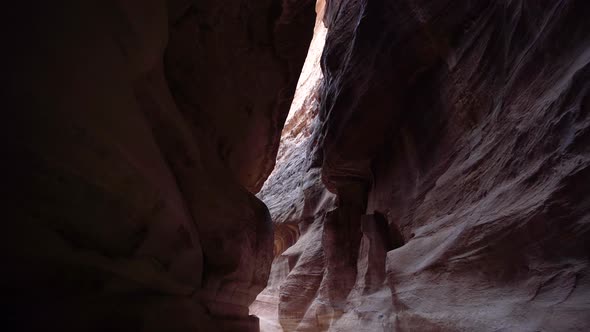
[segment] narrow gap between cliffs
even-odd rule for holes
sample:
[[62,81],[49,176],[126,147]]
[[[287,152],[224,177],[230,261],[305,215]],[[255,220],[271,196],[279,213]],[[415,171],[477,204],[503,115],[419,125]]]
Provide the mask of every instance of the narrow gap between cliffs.
[[[282,331],[278,316],[279,288],[285,275],[276,272],[284,267],[289,271],[293,269],[300,256],[296,252],[286,255],[281,255],[298,241],[301,235],[313,220],[305,201],[311,189],[306,177],[309,178],[310,154],[313,146],[314,123],[316,123],[319,109],[318,93],[323,78],[320,62],[327,32],[323,22],[324,0],[318,0],[316,7],[317,14],[313,38],[310,44],[305,62],[301,71],[292,103],[281,135],[281,139],[274,169],[257,195],[268,207],[272,218],[274,231],[274,260],[267,286],[258,296],[256,300],[250,307],[250,313],[259,316],[261,331]],[[284,259],[279,261],[279,256]]]

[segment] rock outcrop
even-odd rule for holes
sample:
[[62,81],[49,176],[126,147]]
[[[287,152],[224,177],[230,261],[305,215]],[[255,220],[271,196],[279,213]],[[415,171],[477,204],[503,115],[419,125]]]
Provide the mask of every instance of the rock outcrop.
[[313,1],[118,1],[65,1],[16,4],[5,10],[2,28],[8,78],[2,132],[4,153],[3,186],[6,191],[5,224],[2,233],[3,272],[1,277],[8,324],[2,330],[29,331],[258,331],[258,318],[249,317],[248,306],[267,283],[272,257],[273,235],[267,207],[254,196],[272,169],[282,129],[311,37],[315,15]]
[[[336,195],[335,204],[328,204],[314,217],[300,213],[310,204],[319,203],[326,194],[312,196],[270,183],[261,197],[270,206],[276,229],[287,223],[302,225],[299,237],[290,249],[286,247],[297,235],[278,245],[283,252],[274,259],[271,283],[255,303],[271,321],[275,314],[281,326],[269,324],[269,330],[308,331],[582,331],[590,328],[590,202],[587,192],[590,176],[590,23],[584,18],[590,14],[588,1],[448,1],[328,0],[324,20],[328,31],[322,58],[323,81],[317,100],[320,104],[316,124],[311,128],[315,153],[279,159],[273,178],[304,179],[309,169],[321,172],[322,184],[313,184]],[[296,145],[289,143],[279,155],[294,156]],[[312,168],[302,161],[318,160]],[[310,88],[309,97],[318,93]],[[278,197],[290,197],[284,203]]]

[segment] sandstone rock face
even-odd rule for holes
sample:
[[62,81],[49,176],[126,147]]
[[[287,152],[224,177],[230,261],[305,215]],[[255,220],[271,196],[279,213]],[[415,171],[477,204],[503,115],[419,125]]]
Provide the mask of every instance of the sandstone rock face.
[[[9,323],[2,329],[20,331],[258,331],[258,319],[248,316],[248,306],[267,283],[272,257],[273,234],[267,207],[254,196],[273,166],[281,131],[311,36],[315,14],[312,1],[136,1],[65,1],[11,5],[2,26],[5,43],[8,85],[2,143],[6,163],[3,168],[5,226],[2,232],[2,251],[5,265],[1,278]],[[16,35],[14,27],[23,27]]]
[[300,78],[288,118],[283,131],[275,168],[257,196],[268,206],[274,226],[275,244],[274,251],[275,255],[267,288],[260,294],[250,308],[250,312],[261,318],[261,331],[282,331],[281,325],[296,327],[304,316],[308,306],[314,299],[323,274],[324,264],[322,234],[324,220],[328,212],[334,208],[335,196],[326,189],[320,178],[321,154],[317,138],[319,122],[318,113],[319,109],[318,96],[322,75],[319,63],[327,31],[322,21],[325,5],[324,1],[318,1],[316,7],[317,16],[314,34]]
[[2,140],[3,225],[0,251],[4,267],[0,277],[6,309],[2,313],[2,331],[259,331],[259,317],[264,331],[584,331],[590,329],[590,147],[590,2],[583,0],[532,1],[524,0],[318,0],[314,36],[292,106],[291,102],[315,23],[313,0],[212,1],[170,0],[57,0],[6,4],[1,25],[4,70]]
[[165,56],[166,71],[172,92],[180,110],[188,121],[212,138],[216,154],[231,170],[238,181],[253,193],[258,192],[273,168],[281,131],[287,115],[311,36],[315,14],[313,0],[283,1],[272,0],[254,1],[208,1],[197,1],[172,24],[169,43]]
[[[323,81],[319,93],[319,112],[311,133],[313,152],[301,157],[290,142],[280,154],[276,171],[270,178],[305,179],[309,169],[321,173],[323,184],[313,182],[321,191],[327,187],[336,197],[335,204],[324,205],[321,213],[311,218],[300,211],[329,194],[302,197],[295,184],[282,187],[267,182],[260,198],[269,204],[278,234],[283,223],[299,224],[303,230],[283,241],[273,264],[271,282],[252,308],[270,320],[277,319],[281,326],[269,324],[269,330],[302,331],[583,331],[590,328],[590,201],[587,194],[590,175],[590,25],[585,18],[590,12],[588,1],[446,1],[331,0],[327,4],[324,21],[328,30],[322,57]],[[311,169],[303,160],[321,158]]]

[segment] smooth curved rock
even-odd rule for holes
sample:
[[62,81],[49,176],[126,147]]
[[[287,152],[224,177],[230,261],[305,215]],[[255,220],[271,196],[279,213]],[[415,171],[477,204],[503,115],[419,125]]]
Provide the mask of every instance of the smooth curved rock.
[[5,12],[2,29],[8,57],[6,102],[3,146],[8,163],[2,173],[8,200],[5,208],[7,219],[2,235],[2,253],[8,268],[1,278],[6,302],[10,304],[8,330],[25,331],[50,330],[73,331],[258,331],[258,319],[249,316],[248,307],[267,282],[272,258],[273,236],[268,208],[254,196],[272,167],[281,129],[311,34],[314,19],[313,4],[308,1],[214,2],[172,0],[128,1],[63,1],[15,4]]

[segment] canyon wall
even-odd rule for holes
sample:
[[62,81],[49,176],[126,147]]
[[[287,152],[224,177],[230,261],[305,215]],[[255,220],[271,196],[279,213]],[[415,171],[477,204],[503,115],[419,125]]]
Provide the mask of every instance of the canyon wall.
[[84,1],[62,0],[55,2],[12,3],[5,8],[2,23],[4,73],[8,83],[3,95],[5,116],[2,126],[4,228],[1,241],[4,266],[1,280],[5,305],[3,331],[258,331],[258,319],[248,314],[248,306],[266,285],[272,259],[273,235],[267,207],[254,196],[274,166],[280,135],[311,37],[315,17],[313,1],[188,1],[176,0]]
[[[307,96],[316,102],[302,106],[315,117],[307,121],[312,132],[293,141],[288,131],[275,171],[259,197],[269,205],[278,238],[270,283],[250,309],[269,321],[267,331],[583,331],[590,328],[590,198],[590,22],[590,3],[583,0],[539,1],[449,1],[330,0],[326,5],[324,23],[328,30],[321,62],[323,78],[318,88],[308,88]],[[281,179],[287,187],[278,186],[272,179]]]
[[3,90],[2,153],[3,228],[1,234],[3,310],[2,331],[259,331],[258,314],[264,331],[583,331],[590,328],[590,197],[590,21],[590,2],[583,0],[530,1],[526,0],[427,1],[419,0],[273,0],[247,1],[181,0],[62,0],[6,3],[0,25],[4,49],[1,56],[6,86]]

